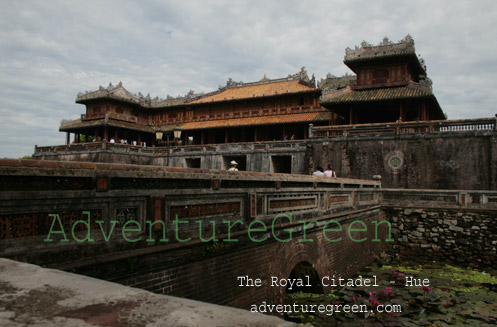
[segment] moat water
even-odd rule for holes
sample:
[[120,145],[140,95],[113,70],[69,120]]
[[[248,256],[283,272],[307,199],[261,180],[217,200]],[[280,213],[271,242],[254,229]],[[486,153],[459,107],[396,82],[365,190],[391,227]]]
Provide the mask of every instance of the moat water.
[[334,287],[328,294],[316,294],[300,292],[286,294],[285,303],[301,310],[286,315],[286,320],[313,326],[365,326],[369,327],[418,326],[443,327],[456,326],[497,326],[497,270],[488,268],[480,259],[469,267],[460,267],[441,262],[421,262],[417,263],[400,259],[385,258],[365,268],[356,275],[365,278],[376,278],[379,286],[361,287],[354,286]]

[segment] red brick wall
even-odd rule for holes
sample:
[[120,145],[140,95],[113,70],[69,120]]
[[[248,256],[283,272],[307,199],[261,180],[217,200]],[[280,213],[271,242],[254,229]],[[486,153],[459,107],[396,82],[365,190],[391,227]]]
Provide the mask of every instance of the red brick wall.
[[[268,303],[281,303],[285,291],[285,287],[270,287],[271,275],[280,278],[289,278],[291,272],[298,263],[305,261],[313,265],[320,278],[326,275],[334,276],[351,277],[360,269],[372,261],[375,254],[379,254],[387,242],[370,242],[374,237],[374,230],[368,228],[368,232],[358,232],[353,235],[358,239],[367,236],[366,242],[358,243],[352,241],[344,234],[342,240],[335,243],[329,242],[322,236],[322,227],[312,234],[308,234],[308,238],[312,238],[315,242],[298,242],[300,236],[294,235],[293,240],[287,243],[273,242],[267,242],[260,245],[256,243],[251,243],[238,250],[180,266],[168,268],[161,271],[124,279],[117,281],[126,285],[145,289],[153,292],[243,308],[250,308],[250,304],[258,304],[264,301]],[[260,278],[262,282],[262,287],[242,287],[238,286],[237,276],[247,276],[251,278]],[[380,213],[376,211],[361,219],[369,226],[371,220],[378,220]],[[345,232],[350,224],[342,223],[342,227]],[[383,241],[386,236],[378,236]],[[383,230],[379,235],[385,235]],[[330,290],[325,288],[325,292]]]

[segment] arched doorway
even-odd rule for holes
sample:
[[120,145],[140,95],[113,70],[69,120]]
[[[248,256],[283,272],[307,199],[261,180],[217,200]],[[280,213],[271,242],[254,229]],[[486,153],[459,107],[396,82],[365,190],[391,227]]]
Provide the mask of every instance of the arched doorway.
[[[292,286],[287,285],[286,292],[287,293],[301,292],[323,294],[323,287],[318,273],[310,263],[305,261],[301,261],[292,270],[289,277],[290,280],[297,280]],[[302,283],[297,282],[301,279]]]

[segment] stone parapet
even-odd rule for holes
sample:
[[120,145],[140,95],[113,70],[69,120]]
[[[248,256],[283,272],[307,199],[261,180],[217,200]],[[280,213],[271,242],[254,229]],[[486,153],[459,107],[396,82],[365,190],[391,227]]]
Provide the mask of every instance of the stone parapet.
[[497,229],[496,224],[497,202],[497,191],[434,190],[414,190],[382,189],[382,208],[387,218],[391,223],[394,242],[388,251],[396,255],[402,255],[406,260],[420,258],[432,260],[451,262],[469,266],[497,266]]
[[356,124],[350,125],[318,126],[312,128],[312,138],[343,138],[359,136],[364,137],[384,136],[393,135],[407,135],[444,134],[455,135],[459,133],[474,132],[495,132],[497,129],[496,118],[482,118],[478,119],[443,120],[437,121],[412,121],[404,122],[400,121],[388,123]]

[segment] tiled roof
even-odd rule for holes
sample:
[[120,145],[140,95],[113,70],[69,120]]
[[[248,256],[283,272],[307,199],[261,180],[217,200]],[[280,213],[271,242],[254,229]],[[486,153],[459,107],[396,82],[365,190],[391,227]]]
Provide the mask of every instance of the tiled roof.
[[324,93],[330,90],[337,90],[345,88],[349,86],[351,81],[356,81],[357,77],[354,75],[346,75],[339,77],[337,77],[330,75],[325,79],[321,79],[321,80],[318,84],[318,86],[323,92]]
[[168,96],[167,99],[151,98],[150,95],[144,96],[140,93],[137,95],[130,92],[123,87],[121,81],[118,85],[114,86],[111,84],[107,87],[100,86],[98,90],[84,93],[80,92],[77,96],[76,103],[80,103],[83,104],[96,99],[113,99],[139,105],[144,108],[161,108],[177,106],[181,105],[190,100],[195,96],[192,92],[183,97],[172,98]]
[[324,103],[332,103],[355,102],[377,101],[395,99],[429,97],[434,96],[429,88],[404,86],[402,87],[395,87],[375,89],[361,90],[345,92],[346,93],[341,92],[335,93],[330,96],[322,97],[321,102]]
[[409,34],[405,38],[396,43],[391,42],[386,36],[380,44],[375,46],[364,41],[361,43],[361,47],[355,47],[355,49],[348,48],[345,50],[346,54],[344,58],[344,63],[355,72],[358,66],[365,61],[382,60],[386,58],[401,57],[407,58],[411,68],[415,70],[417,74],[426,74],[426,66],[423,59],[416,56],[413,38]]
[[298,80],[294,80],[290,81],[287,81],[254,85],[229,88],[215,93],[191,102],[191,104],[200,103],[205,103],[221,101],[235,100],[278,95],[293,93],[310,92],[316,92],[315,88],[304,85]]
[[360,48],[356,46],[355,50],[348,48],[346,50],[346,54],[344,59],[345,63],[361,60],[383,57],[397,56],[410,55],[415,55],[414,41],[410,35],[397,43],[390,42],[386,37],[378,46],[374,46],[365,42],[362,43]]
[[415,55],[414,47],[410,47],[404,46],[400,47],[388,46],[379,46],[375,47],[368,47],[362,48],[356,52],[352,55],[345,55],[345,63],[354,61],[370,59],[374,58],[395,56],[410,55]]
[[100,119],[90,120],[83,121],[80,119],[64,122],[60,125],[59,131],[66,131],[70,132],[79,129],[84,129],[93,127],[106,126],[111,126],[123,128],[131,130],[139,131],[144,132],[148,132],[152,133],[153,131],[152,127],[146,125],[110,119],[106,122],[104,118]]
[[328,121],[330,118],[330,111],[322,111],[320,112],[303,113],[293,114],[285,114],[265,116],[251,117],[232,119],[227,119],[207,121],[193,122],[186,123],[181,126],[181,129],[186,130],[208,129],[212,128],[231,127],[235,127],[257,125],[282,124],[285,123],[311,122],[316,121]]

